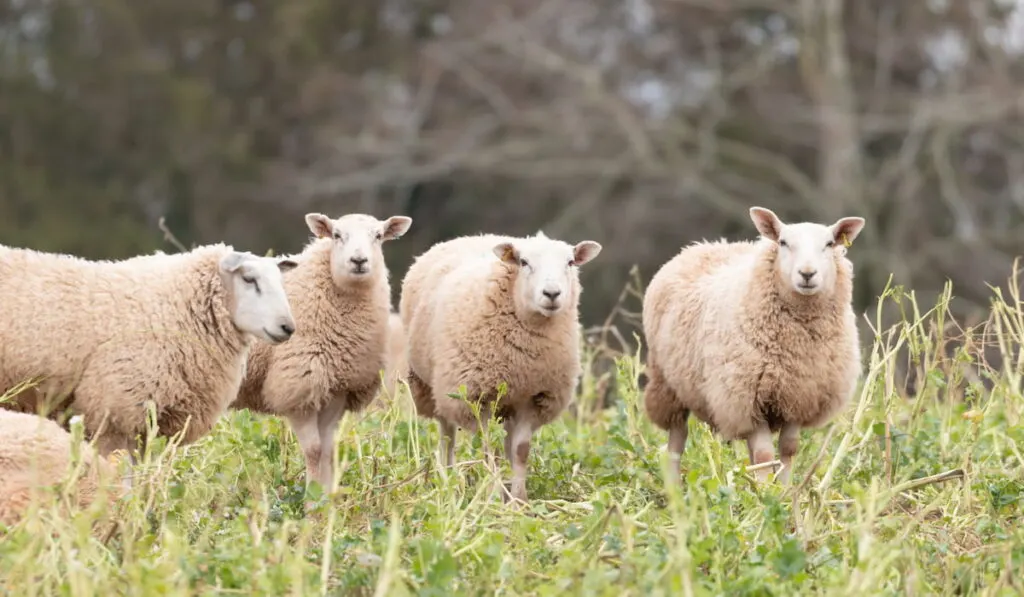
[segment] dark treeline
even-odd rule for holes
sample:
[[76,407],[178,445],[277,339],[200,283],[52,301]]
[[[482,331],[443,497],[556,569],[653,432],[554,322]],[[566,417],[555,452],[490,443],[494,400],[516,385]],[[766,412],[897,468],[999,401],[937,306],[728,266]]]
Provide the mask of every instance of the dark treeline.
[[301,216],[308,211],[411,215],[411,234],[387,248],[396,285],[412,256],[438,240],[483,230],[526,235],[539,229],[572,242],[588,238],[602,242],[605,251],[585,272],[584,317],[592,325],[607,316],[636,263],[644,281],[685,242],[705,237],[753,237],[746,209],[753,204],[774,208],[784,219],[830,222],[843,215],[863,215],[869,223],[850,255],[858,267],[857,307],[868,309],[890,276],[929,297],[952,278],[962,313],[988,306],[987,283],[1003,284],[1024,244],[1024,127],[1021,120],[1024,14],[1000,1],[776,0],[352,0],[226,1],[190,0],[10,0],[0,3],[0,243],[111,259],[168,247],[156,225],[161,216],[185,244],[224,241],[258,252],[298,250],[308,235]]

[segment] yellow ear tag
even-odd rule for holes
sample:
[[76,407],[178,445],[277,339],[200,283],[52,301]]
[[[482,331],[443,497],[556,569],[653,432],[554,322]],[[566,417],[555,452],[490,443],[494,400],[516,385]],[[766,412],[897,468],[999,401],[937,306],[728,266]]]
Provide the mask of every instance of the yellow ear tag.
[[841,239],[842,243],[844,247],[849,248],[852,244],[848,239],[846,234],[844,233],[843,232]]

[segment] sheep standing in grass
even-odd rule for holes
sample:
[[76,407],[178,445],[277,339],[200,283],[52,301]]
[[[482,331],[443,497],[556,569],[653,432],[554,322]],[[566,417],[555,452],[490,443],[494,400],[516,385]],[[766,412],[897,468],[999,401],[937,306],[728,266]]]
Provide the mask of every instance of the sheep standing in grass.
[[[465,385],[467,398],[481,403],[481,420],[489,419],[492,410],[506,429],[505,451],[512,467],[511,497],[526,501],[526,471],[531,437],[535,430],[554,419],[571,400],[580,373],[578,303],[581,290],[577,268],[595,258],[602,248],[597,242],[584,241],[574,246],[539,235],[527,238],[486,235],[463,237],[437,244],[416,259],[403,281],[400,312],[408,336],[408,381],[419,415],[437,418],[447,443],[446,465],[454,465],[455,426],[477,432],[477,422],[467,402],[449,397]],[[500,386],[505,385],[507,392],[496,405]]]
[[[0,410],[0,522],[10,526],[23,516],[30,504],[35,490],[57,485],[69,477],[72,461],[72,436],[53,421],[31,414]],[[82,443],[80,449],[81,458],[75,487],[76,504],[81,508],[87,508],[92,504],[101,490],[108,492],[106,497],[115,497],[120,491],[114,467],[87,444]]]
[[[774,460],[772,433],[779,430],[779,448],[783,468],[778,479],[789,482],[801,428],[823,425],[849,402],[862,368],[856,319],[851,306],[853,270],[844,252],[864,227],[863,218],[845,217],[830,226],[812,223],[785,224],[770,210],[754,207],[749,213],[762,238],[756,242],[700,242],[685,248],[657,272],[647,289],[643,306],[643,326],[648,345],[645,409],[652,422],[669,432],[668,450],[676,471],[687,440],[687,420],[691,412],[726,440],[746,439],[752,463],[759,464]],[[767,480],[770,470],[760,469],[758,479]]]
[[0,246],[0,395],[29,380],[41,380],[38,385],[16,394],[13,407],[54,416],[65,407],[83,416],[87,435],[96,437],[98,451],[105,456],[118,449],[134,450],[136,436],[145,437],[148,400],[155,404],[158,434],[168,436],[184,431],[182,443],[190,443],[207,433],[238,392],[248,352],[255,339],[276,343],[287,341],[295,327],[282,281],[282,271],[296,266],[294,262],[254,256],[217,244],[174,255],[146,255],[115,262],[92,261],[70,256]]
[[305,457],[307,481],[316,481],[326,489],[333,485],[334,435],[345,411],[359,411],[373,400],[381,384],[381,371],[385,364],[391,291],[381,243],[404,236],[413,221],[406,216],[393,216],[383,221],[368,215],[352,214],[333,220],[323,214],[308,214],[305,221],[316,238],[294,259],[300,266],[286,277],[285,283],[299,330],[286,345],[254,348],[250,356],[248,371],[233,407],[286,417],[294,432]]

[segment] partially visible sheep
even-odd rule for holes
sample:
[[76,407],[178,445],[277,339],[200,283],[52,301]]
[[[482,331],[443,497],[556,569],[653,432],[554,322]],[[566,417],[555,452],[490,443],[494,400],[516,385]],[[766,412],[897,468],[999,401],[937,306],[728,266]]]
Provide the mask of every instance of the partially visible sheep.
[[316,238],[294,259],[300,265],[284,279],[299,330],[288,343],[275,347],[255,347],[250,355],[248,371],[233,407],[286,417],[304,452],[307,481],[317,481],[326,489],[333,486],[334,434],[345,411],[360,411],[373,400],[380,386],[386,351],[391,291],[381,243],[401,237],[411,227],[411,218],[396,215],[382,221],[368,215],[352,214],[333,220],[319,213],[307,214],[306,223]]
[[383,378],[383,389],[392,400],[398,393],[401,383],[407,379],[408,372],[407,343],[404,325],[399,314],[392,312],[389,316],[387,345]]
[[[8,526],[16,523],[27,511],[35,491],[56,485],[69,478],[72,461],[72,436],[53,421],[31,414],[0,410],[0,521]],[[80,445],[81,460],[76,470],[80,473],[75,479],[76,501],[80,508],[88,508],[94,501],[100,491],[106,492],[107,498],[115,498],[121,491],[114,467],[87,444]]]
[[[779,449],[783,466],[778,479],[789,482],[801,428],[821,426],[844,408],[855,390],[861,369],[858,329],[852,307],[852,264],[845,258],[846,248],[858,235],[866,222],[860,217],[845,217],[830,226],[812,223],[784,224],[772,211],[754,206],[749,213],[762,238],[756,242],[700,242],[685,248],[654,275],[644,297],[643,326],[648,345],[645,409],[652,422],[669,432],[668,450],[676,471],[687,440],[687,419],[691,412],[726,440],[745,439],[754,465],[773,460],[772,432],[779,431]],[[768,479],[769,469],[758,470],[758,479]]]
[[255,339],[279,344],[291,336],[295,328],[280,272],[296,267],[293,261],[259,257],[217,244],[174,255],[145,255],[115,262],[87,260],[70,256],[0,246],[0,387],[0,395],[28,380],[41,379],[40,385],[17,394],[14,408],[56,416],[53,406],[66,406],[83,417],[87,435],[97,437],[97,449],[105,456],[120,448],[132,453],[137,435],[145,436],[148,400],[154,402],[159,435],[172,435],[186,429],[181,441],[189,444],[207,433],[238,392],[248,351]]
[[[529,238],[489,235],[463,237],[437,244],[416,259],[403,281],[400,312],[407,331],[409,368],[408,381],[419,415],[437,418],[447,443],[446,465],[454,464],[455,425],[476,433],[478,424],[467,402],[448,396],[465,386],[468,399],[481,402],[481,419],[488,419],[493,409],[506,429],[505,451],[512,467],[511,497],[525,502],[527,462],[532,432],[555,418],[571,400],[580,375],[578,303],[581,290],[577,268],[595,258],[602,248],[597,242],[583,241],[574,246],[539,234]],[[507,385],[507,392],[496,405],[500,385]]]

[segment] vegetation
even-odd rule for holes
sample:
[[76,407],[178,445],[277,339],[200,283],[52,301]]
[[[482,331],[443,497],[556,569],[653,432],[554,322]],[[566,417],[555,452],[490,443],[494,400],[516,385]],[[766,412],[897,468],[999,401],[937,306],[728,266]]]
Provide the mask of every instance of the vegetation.
[[[1024,455],[1024,400],[1019,366],[996,372],[975,359],[970,341],[946,355],[949,290],[935,308],[923,313],[912,294],[890,287],[880,300],[862,390],[846,412],[826,429],[804,433],[792,487],[754,484],[743,445],[715,441],[703,424],[692,422],[681,487],[663,485],[665,437],[643,417],[640,355],[619,355],[614,373],[620,399],[606,409],[595,398],[603,381],[588,371],[573,411],[536,435],[528,483],[531,503],[517,510],[502,503],[499,485],[510,474],[504,460],[495,469],[484,460],[480,436],[460,435],[456,471],[438,468],[436,425],[416,417],[407,394],[382,399],[360,417],[347,417],[339,433],[340,481],[334,496],[303,488],[302,455],[283,421],[242,411],[226,415],[212,434],[190,447],[155,440],[140,463],[131,494],[105,514],[102,506],[75,512],[65,500],[43,501],[20,524],[0,532],[0,584],[5,594],[266,595],[659,595],[926,594],[1019,595],[1024,564]],[[992,337],[1008,364],[1024,360],[1024,312],[1016,294],[1004,299],[997,290],[985,331],[965,330],[962,337]],[[901,396],[893,359],[904,344],[925,375],[913,400]],[[903,321],[884,329],[878,323],[886,302],[906,314]],[[486,439],[498,454],[503,432],[494,424]],[[978,372],[979,381],[965,382],[967,369]]]

